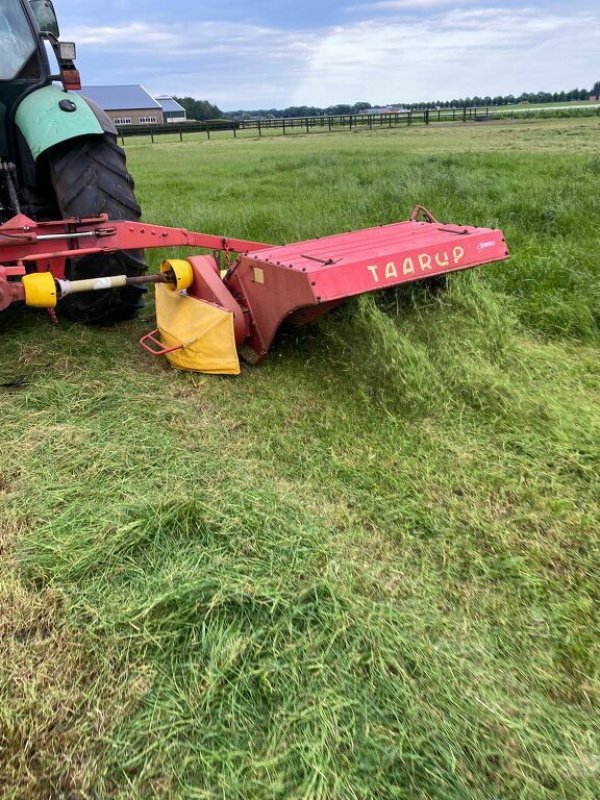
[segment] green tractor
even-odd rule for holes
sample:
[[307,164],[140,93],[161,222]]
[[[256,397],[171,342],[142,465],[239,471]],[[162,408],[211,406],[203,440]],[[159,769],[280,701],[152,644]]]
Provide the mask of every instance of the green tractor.
[[[141,211],[135,199],[133,181],[126,168],[124,151],[117,145],[117,130],[107,114],[94,103],[75,92],[80,88],[79,74],[74,65],[75,44],[60,41],[56,15],[51,0],[0,0],[0,225],[19,213],[36,220],[95,217],[106,212],[112,220],[139,220]],[[59,304],[59,312],[73,320],[90,324],[105,325],[134,317],[142,303],[144,286],[128,285],[116,290],[66,296]],[[71,260],[66,267],[66,278],[73,279],[124,274],[134,277],[147,271],[142,251],[123,251],[112,254],[98,254]],[[54,71],[50,62],[56,62]]]

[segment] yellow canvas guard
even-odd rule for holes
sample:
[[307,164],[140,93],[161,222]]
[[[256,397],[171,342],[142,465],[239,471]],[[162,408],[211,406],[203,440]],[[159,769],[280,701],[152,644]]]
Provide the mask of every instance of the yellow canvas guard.
[[156,289],[156,307],[157,325],[162,343],[167,347],[182,347],[165,354],[172,366],[178,369],[214,374],[240,374],[240,368],[234,333],[234,320],[233,313],[211,303],[174,291],[163,284],[157,284]]

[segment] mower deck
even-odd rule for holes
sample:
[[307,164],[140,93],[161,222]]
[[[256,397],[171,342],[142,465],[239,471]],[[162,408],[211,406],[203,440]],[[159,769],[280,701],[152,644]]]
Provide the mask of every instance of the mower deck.
[[[68,293],[111,289],[139,282],[163,282],[172,288],[156,287],[161,299],[156,308],[168,309],[168,331],[158,314],[158,329],[142,339],[145,347],[156,355],[166,355],[173,363],[188,364],[184,351],[195,352],[193,364],[208,364],[208,368],[184,366],[218,373],[222,341],[227,340],[226,372],[236,372],[237,349],[241,349],[255,361],[263,360],[281,323],[288,320],[296,324],[308,323],[349,297],[506,259],[509,253],[501,230],[441,224],[426,210],[417,205],[408,221],[277,246],[137,222],[112,221],[105,216],[40,223],[19,214],[0,227],[0,311],[19,300],[38,307],[53,307]],[[92,254],[171,246],[182,246],[223,251],[231,265],[223,276],[213,255],[196,255],[185,260],[164,262],[162,275],[128,277],[124,275],[72,281],[65,280],[65,267],[71,260]],[[170,301],[163,292],[175,292]],[[230,254],[240,254],[230,263]]]
[[346,298],[504,259],[509,255],[502,231],[465,226],[456,226],[413,220],[335,235],[277,247],[270,247],[240,256],[225,278],[225,283],[241,305],[247,309],[254,324],[251,329],[249,343],[259,360],[264,357],[280,324],[288,317],[297,324],[310,322]]

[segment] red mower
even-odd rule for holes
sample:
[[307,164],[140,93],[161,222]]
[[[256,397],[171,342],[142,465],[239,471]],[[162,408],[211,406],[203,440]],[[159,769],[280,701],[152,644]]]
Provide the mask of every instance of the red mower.
[[[0,311],[19,300],[28,305],[52,309],[71,295],[156,283],[157,329],[141,338],[142,347],[154,355],[164,355],[178,368],[228,374],[239,372],[238,351],[254,363],[264,359],[280,325],[286,320],[299,325],[310,322],[350,297],[506,259],[509,255],[504,236],[500,230],[443,224],[421,207],[416,207],[408,221],[278,246],[129,221],[110,221],[106,216],[38,223],[20,214],[0,227]],[[72,280],[66,277],[66,265],[81,259],[150,248],[180,246],[226,252],[231,266],[222,272],[214,255],[197,255],[184,260],[165,260],[158,275],[110,275]]]
[[[6,5],[0,42],[4,56],[0,61],[0,312],[16,302],[54,310],[74,321],[102,325],[133,318],[140,307],[145,284],[156,283],[157,328],[140,340],[143,347],[155,356],[165,355],[175,367],[218,373],[239,373],[239,352],[254,362],[263,360],[283,320],[301,324],[314,320],[349,297],[506,259],[509,251],[499,230],[442,224],[422,207],[416,207],[408,221],[281,246],[275,246],[141,223],[140,212],[113,123],[102,109],[76,92],[80,88],[73,43],[59,41],[58,23],[51,0],[12,0]],[[228,269],[221,271],[214,255],[199,255],[183,260],[164,261],[159,275],[146,276],[145,248],[185,246],[226,253]],[[60,73],[52,74],[45,44],[52,48]]]

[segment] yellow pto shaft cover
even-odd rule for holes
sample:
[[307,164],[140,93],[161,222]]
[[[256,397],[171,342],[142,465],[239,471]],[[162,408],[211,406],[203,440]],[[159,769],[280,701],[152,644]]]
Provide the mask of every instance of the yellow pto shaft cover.
[[194,279],[194,275],[192,266],[187,260],[177,259],[164,260],[161,264],[160,269],[162,273],[172,272],[176,280],[176,284],[169,287],[176,291],[181,291],[190,287]]
[[22,284],[24,288],[26,305],[38,308],[55,308],[57,304],[57,291],[55,281],[53,275],[49,272],[38,272],[25,275],[22,279]]

